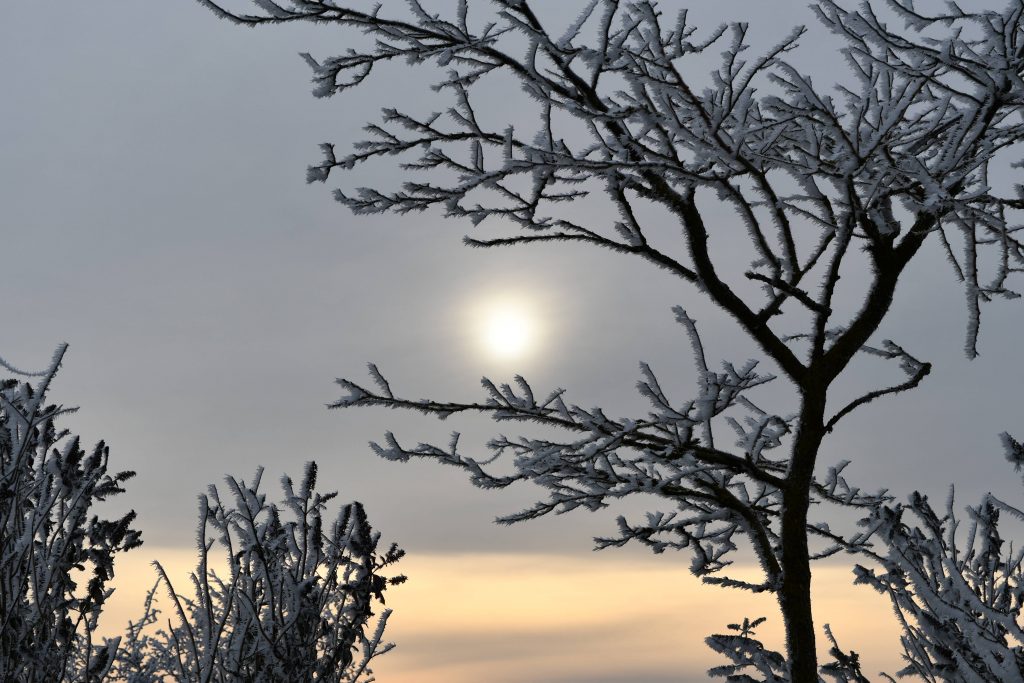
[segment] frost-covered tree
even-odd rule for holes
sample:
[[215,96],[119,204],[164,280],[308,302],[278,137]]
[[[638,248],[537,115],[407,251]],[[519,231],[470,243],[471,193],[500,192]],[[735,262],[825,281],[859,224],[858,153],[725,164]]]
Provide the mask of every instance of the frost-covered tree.
[[[404,399],[372,365],[372,385],[341,380],[345,393],[336,406],[385,406],[446,417],[466,411],[557,428],[565,438],[495,437],[487,459],[466,454],[455,437],[450,444],[405,446],[390,434],[374,450],[390,459],[426,458],[465,469],[478,487],[499,488],[526,479],[548,489],[550,497],[502,521],[513,522],[578,508],[598,509],[617,499],[642,493],[659,497],[667,508],[634,523],[620,518],[618,536],[597,540],[600,547],[640,541],[658,552],[675,548],[693,553],[693,571],[706,581],[776,594],[786,628],[785,677],[802,683],[819,678],[810,590],[812,558],[868,544],[871,531],[843,534],[809,515],[812,503],[830,503],[870,514],[889,499],[846,484],[842,465],[823,471],[816,466],[828,435],[840,421],[866,403],[917,387],[932,367],[892,341],[875,341],[906,269],[931,241],[945,249],[953,275],[964,283],[968,308],[966,354],[975,355],[982,303],[1017,296],[1006,284],[1024,265],[1024,256],[1010,214],[1024,207],[1021,191],[1008,181],[1024,135],[1024,6],[1016,0],[1002,10],[964,11],[952,2],[941,14],[924,14],[909,0],[814,3],[820,30],[840,46],[851,74],[838,82],[814,83],[791,57],[806,29],[798,28],[764,53],[747,57],[749,25],[741,23],[701,31],[667,2],[581,0],[578,20],[557,26],[530,0],[388,3],[371,8],[341,0],[255,0],[253,14],[198,0],[221,16],[245,25],[310,22],[359,30],[370,38],[333,56],[309,57],[317,96],[328,97],[358,86],[388,61],[437,66],[437,90],[451,99],[443,113],[422,114],[410,106],[387,109],[348,154],[324,144],[324,160],[310,168],[309,181],[325,181],[368,160],[399,155],[410,178],[398,187],[336,191],[337,199],[357,214],[435,209],[497,231],[465,238],[477,248],[557,241],[601,247],[664,269],[727,313],[772,363],[771,375],[752,362],[712,369],[692,318],[680,308],[676,316],[690,339],[699,372],[697,395],[680,397],[645,364],[638,388],[653,406],[647,414],[616,418],[569,401],[562,390],[538,393],[522,378],[507,386],[484,380],[484,399],[467,402]],[[838,406],[829,392],[860,352],[894,361],[905,375]],[[511,80],[537,109],[535,121],[496,120],[477,107],[488,83]],[[777,374],[793,389],[796,407],[771,409],[754,404],[748,393]],[[760,581],[738,581],[725,571],[741,540],[756,554],[764,574]],[[607,224],[575,217],[571,209],[585,201],[611,203],[618,212]],[[754,258],[747,266],[709,246],[725,237],[746,243]]]
[[59,427],[59,418],[74,410],[47,403],[47,391],[60,366],[67,346],[58,348],[48,369],[34,374],[20,371],[0,358],[0,367],[14,376],[0,381],[0,681],[52,683],[62,681],[88,682],[104,680],[114,659],[118,642],[92,638],[110,593],[116,555],[141,545],[140,533],[133,527],[134,511],[112,520],[96,516],[96,504],[124,491],[122,485],[134,472],[108,473],[109,451],[102,441],[89,451],[81,447],[78,437]]
[[[386,589],[405,580],[404,576],[385,577],[380,571],[398,561],[404,553],[393,544],[385,552],[378,552],[380,533],[373,530],[360,503],[343,504],[334,520],[324,516],[327,505],[337,493],[316,493],[316,464],[310,462],[298,489],[287,475],[282,478],[283,499],[280,504],[268,502],[260,487],[263,470],[258,470],[250,483],[227,477],[230,501],[224,501],[213,485],[199,502],[198,562],[190,577],[191,593],[178,591],[162,564],[156,563],[160,581],[150,594],[143,617],[129,627],[127,646],[114,666],[114,680],[148,683],[170,680],[201,683],[230,683],[238,680],[259,683],[295,682],[364,683],[373,680],[369,662],[394,646],[382,640],[390,609],[376,615],[373,604],[383,602]],[[161,582],[166,587],[174,620],[152,634],[146,627],[160,622],[153,598]],[[213,550],[216,543],[223,551],[222,561]]]

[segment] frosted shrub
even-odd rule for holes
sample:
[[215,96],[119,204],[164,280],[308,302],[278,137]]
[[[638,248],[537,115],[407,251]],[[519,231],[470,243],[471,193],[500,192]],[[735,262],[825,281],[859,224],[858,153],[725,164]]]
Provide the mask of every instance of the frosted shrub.
[[[903,627],[902,644],[907,665],[899,674],[931,681],[1006,683],[1024,683],[1024,543],[1008,541],[1000,530],[1000,519],[1005,515],[1024,521],[1024,511],[989,494],[976,506],[966,508],[968,524],[965,531],[956,513],[952,489],[943,511],[936,511],[925,496],[915,492],[904,505],[882,506],[864,523],[875,526],[887,545],[876,565],[856,567],[858,580],[889,596]],[[1024,459],[1024,447],[1007,434],[1002,435],[1008,459],[1019,468]]]
[[[378,553],[379,534],[371,528],[361,503],[343,504],[335,519],[324,519],[327,505],[337,494],[315,492],[317,467],[309,462],[298,489],[289,477],[282,477],[282,503],[268,503],[260,489],[262,469],[258,470],[250,483],[227,477],[227,501],[215,486],[199,502],[198,561],[187,592],[178,588],[161,564],[155,565],[169,597],[173,618],[168,627],[137,639],[116,670],[119,676],[128,681],[160,681],[165,675],[179,681],[213,682],[250,681],[261,683],[292,681],[354,682],[371,680],[370,660],[394,647],[381,641],[390,610],[375,616],[374,603],[383,603],[386,587],[405,581],[405,576],[385,577],[380,572],[405,554],[394,545]],[[158,620],[151,593],[144,619],[132,627],[136,633]],[[223,552],[222,559],[213,551],[218,546]],[[218,561],[227,569],[215,572]]]
[[[386,577],[380,572],[405,554],[394,545],[378,552],[380,534],[372,529],[360,502],[342,505],[334,518],[326,516],[328,504],[337,494],[316,492],[317,465],[309,462],[297,489],[289,477],[282,477],[282,502],[269,504],[260,489],[262,470],[248,483],[228,477],[226,502],[215,485],[199,500],[198,563],[191,577],[191,591],[179,591],[160,562],[155,563],[158,581],[143,605],[143,617],[130,625],[123,637],[100,639],[95,636],[103,608],[112,591],[115,555],[141,545],[140,533],[132,527],[134,511],[110,521],[97,517],[93,505],[121,492],[133,472],[108,473],[108,448],[101,442],[88,452],[56,422],[71,410],[45,403],[45,395],[67,348],[62,346],[45,372],[23,373],[1,359],[0,366],[16,376],[0,384],[0,681],[35,683],[123,681],[127,683],[190,682],[297,682],[352,683],[372,681],[371,660],[394,646],[381,640],[390,610],[375,611],[388,587],[405,581],[403,576]],[[169,619],[164,627],[156,598],[159,587],[166,588]]]
[[113,662],[119,641],[94,642],[93,634],[109,594],[116,555],[141,545],[140,533],[132,527],[134,511],[112,520],[98,518],[93,505],[123,492],[122,484],[133,476],[133,472],[108,473],[109,450],[102,441],[89,450],[82,448],[78,438],[57,426],[58,418],[74,410],[46,403],[46,392],[60,365],[66,346],[59,347],[48,370],[37,373],[23,373],[0,359],[0,366],[15,376],[0,382],[0,681],[52,683],[60,681],[102,681]]

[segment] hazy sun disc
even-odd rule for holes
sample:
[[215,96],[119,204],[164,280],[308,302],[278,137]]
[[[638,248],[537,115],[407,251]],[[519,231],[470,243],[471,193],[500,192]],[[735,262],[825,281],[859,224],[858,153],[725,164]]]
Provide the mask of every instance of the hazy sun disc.
[[533,332],[530,318],[524,311],[510,307],[501,307],[489,312],[486,317],[484,327],[484,342],[488,350],[494,355],[504,358],[513,358],[522,356],[528,351],[533,337]]

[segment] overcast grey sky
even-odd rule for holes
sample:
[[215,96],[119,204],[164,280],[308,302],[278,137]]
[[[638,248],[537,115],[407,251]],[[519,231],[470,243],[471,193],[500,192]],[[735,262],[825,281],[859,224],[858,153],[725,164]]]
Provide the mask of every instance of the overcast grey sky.
[[[3,214],[0,355],[21,367],[42,368],[59,342],[71,345],[51,398],[83,408],[69,423],[88,442],[104,437],[111,445],[114,466],[139,472],[119,504],[136,509],[148,544],[188,545],[194,532],[195,495],[228,472],[247,476],[261,463],[273,478],[316,458],[324,486],[365,502],[375,525],[414,554],[468,551],[588,553],[591,536],[611,530],[615,513],[577,514],[511,528],[497,528],[489,520],[534,501],[534,490],[479,493],[460,474],[423,463],[393,464],[375,458],[365,444],[390,428],[409,441],[441,439],[455,427],[480,440],[492,432],[481,422],[439,424],[406,414],[325,409],[339,397],[335,376],[364,377],[364,363],[374,361],[404,394],[475,399],[483,373],[505,381],[518,371],[543,389],[561,385],[585,405],[640,406],[633,389],[640,359],[678,378],[684,396],[692,379],[689,348],[669,309],[683,303],[701,321],[711,356],[742,360],[752,351],[734,328],[668,275],[613,255],[567,247],[494,251],[468,250],[459,241],[468,228],[433,216],[356,218],[331,199],[329,186],[304,184],[305,167],[319,158],[317,143],[333,140],[342,150],[379,108],[430,95],[420,73],[397,71],[341,98],[317,101],[310,95],[309,70],[296,53],[335,54],[349,38],[327,27],[283,27],[251,32],[218,20],[194,3],[97,0],[86,3],[12,3],[1,21],[0,204]],[[996,435],[1021,424],[1019,343],[1024,333],[1024,308],[1011,302],[987,308],[979,360],[963,359],[964,296],[935,250],[910,268],[884,333],[935,367],[919,391],[867,407],[846,422],[827,447],[826,460],[854,459],[853,480],[905,493],[918,486],[939,494],[955,481],[968,502],[984,489],[1020,501],[1020,484],[1003,461]],[[530,303],[542,332],[541,349],[511,366],[482,354],[473,329],[479,303],[511,293]],[[734,1],[701,4],[702,16],[749,19],[757,31],[780,38],[792,24],[813,21],[802,3]],[[828,44],[805,40],[803,59],[839,69]],[[388,181],[390,171],[383,167],[364,170],[363,182]],[[893,376],[865,363],[864,382]],[[650,558],[685,571],[689,558]]]

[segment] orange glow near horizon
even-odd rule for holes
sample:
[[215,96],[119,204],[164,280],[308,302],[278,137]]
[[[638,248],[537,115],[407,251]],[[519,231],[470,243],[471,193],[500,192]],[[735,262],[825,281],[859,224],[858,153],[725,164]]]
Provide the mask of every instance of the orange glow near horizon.
[[[725,663],[704,645],[704,637],[746,617],[768,617],[758,632],[767,645],[779,648],[783,639],[777,608],[771,596],[703,585],[688,573],[683,557],[636,557],[605,552],[591,556],[499,554],[410,554],[397,567],[410,581],[389,591],[387,606],[394,609],[385,637],[398,647],[376,661],[375,674],[380,683],[573,683],[577,681],[705,681],[707,667]],[[830,622],[842,647],[858,652],[869,676],[881,671],[893,673],[899,668],[899,630],[886,600],[866,587],[853,587],[849,568],[818,565],[814,571],[817,631]],[[181,590],[187,588],[187,575],[194,564],[193,550],[147,546],[117,561],[117,590],[103,618],[104,635],[110,635],[140,613],[144,593],[156,580],[150,562],[158,557]],[[167,599],[162,599],[163,619],[169,617]],[[828,649],[821,638],[817,644],[822,655]]]

